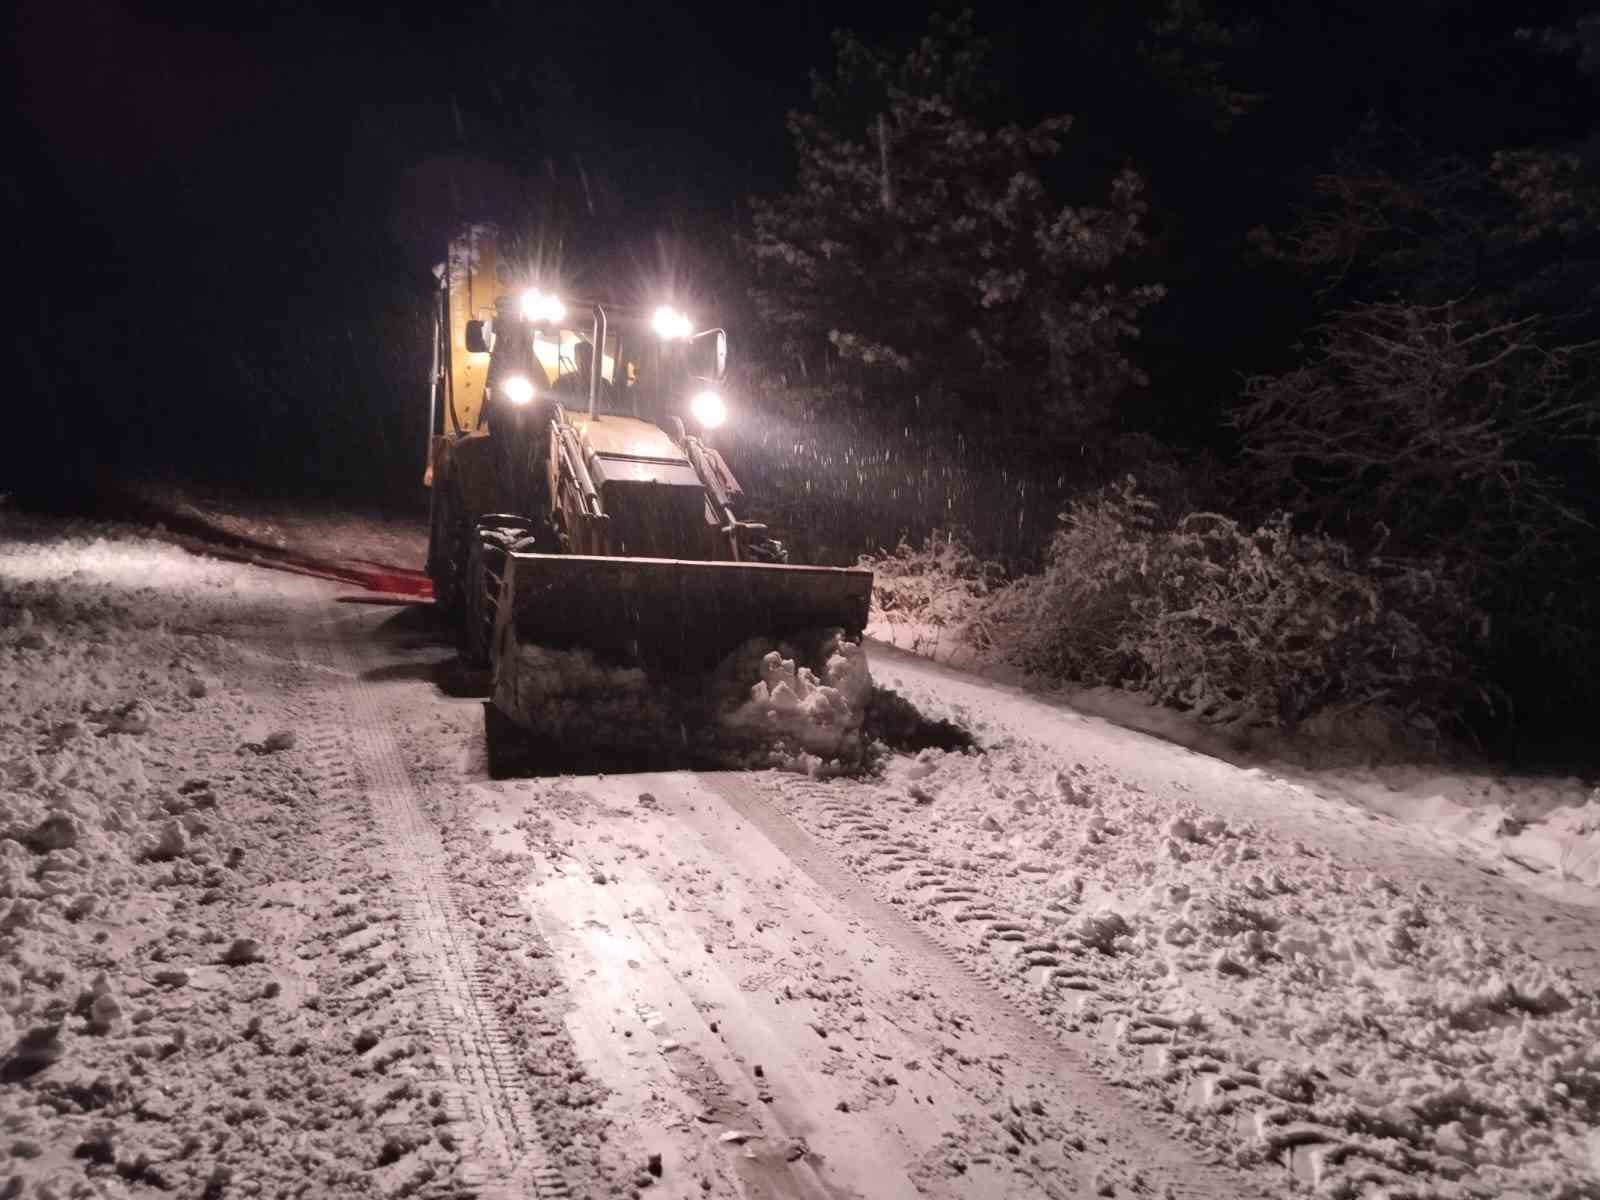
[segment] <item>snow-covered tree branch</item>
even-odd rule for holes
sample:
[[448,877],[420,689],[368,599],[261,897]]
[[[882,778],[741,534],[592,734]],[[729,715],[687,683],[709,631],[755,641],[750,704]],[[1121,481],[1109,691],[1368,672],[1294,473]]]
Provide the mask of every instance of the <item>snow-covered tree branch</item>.
[[1554,456],[1592,457],[1600,443],[1600,409],[1573,378],[1594,357],[1591,345],[1550,345],[1534,317],[1469,324],[1454,307],[1395,302],[1353,307],[1335,314],[1320,330],[1317,355],[1301,369],[1250,380],[1235,419],[1263,483],[1297,507],[1338,525],[1384,526],[1417,547],[1469,553],[1483,565],[1510,565],[1534,552],[1549,532],[1583,521],[1551,462]]

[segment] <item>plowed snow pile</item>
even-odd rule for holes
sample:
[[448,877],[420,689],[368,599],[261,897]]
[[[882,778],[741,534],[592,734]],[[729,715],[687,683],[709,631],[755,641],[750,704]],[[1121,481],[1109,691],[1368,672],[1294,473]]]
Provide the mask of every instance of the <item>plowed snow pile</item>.
[[764,650],[759,642],[747,644],[736,657],[729,673],[735,682],[749,678],[749,664],[759,653],[758,678],[750,683],[743,703],[720,714],[723,727],[766,746],[774,764],[813,775],[861,762],[864,750],[863,729],[873,685],[863,647],[834,634],[817,639],[818,650],[811,655],[816,671],[784,653],[787,648]]
[[873,765],[871,715],[883,693],[874,688],[864,649],[835,631],[818,630],[777,643],[769,639],[750,639],[706,676],[668,681],[651,677],[645,670],[604,664],[587,651],[521,646],[516,677],[503,676],[501,700],[552,742],[616,747],[624,751],[682,753],[697,763],[741,767],[772,767],[817,776],[859,773]]

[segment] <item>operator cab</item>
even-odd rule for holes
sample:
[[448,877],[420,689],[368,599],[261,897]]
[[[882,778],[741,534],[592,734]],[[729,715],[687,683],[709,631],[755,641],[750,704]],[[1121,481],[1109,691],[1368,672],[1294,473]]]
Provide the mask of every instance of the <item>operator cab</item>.
[[535,291],[523,296],[518,312],[505,308],[496,318],[486,346],[492,347],[491,385],[518,376],[533,386],[516,385],[525,393],[559,401],[569,412],[643,419],[671,431],[679,420],[697,433],[720,426],[726,413],[718,389],[726,364],[726,336],[720,328],[695,332],[689,318],[667,307],[650,313],[618,306],[590,305],[591,323],[582,321],[582,312]]

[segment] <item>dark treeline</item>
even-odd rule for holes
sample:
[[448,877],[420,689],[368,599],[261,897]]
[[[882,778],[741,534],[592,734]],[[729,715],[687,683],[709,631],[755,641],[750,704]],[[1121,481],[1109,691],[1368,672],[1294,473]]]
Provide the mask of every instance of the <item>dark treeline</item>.
[[[18,251],[9,344],[26,414],[4,441],[6,488],[81,489],[128,471],[232,481],[275,498],[333,496],[420,511],[430,270],[458,221],[491,219],[521,235],[533,261],[572,287],[664,295],[720,316],[734,337],[736,426],[725,436],[756,503],[806,552],[834,560],[959,525],[979,557],[1071,578],[1057,515],[1077,501],[1178,530],[1187,512],[1214,509],[1248,535],[1288,512],[1288,530],[1374,574],[1449,590],[1425,615],[1461,715],[1481,736],[1507,737],[1594,701],[1597,483],[1591,342],[1597,340],[1596,23],[1582,5],[1311,3],[1142,3],[850,11],[815,1],[767,7],[760,22],[703,5],[604,20],[566,4],[369,15],[358,5],[21,5],[15,17],[15,172],[1,196]],[[1131,473],[1150,508],[1095,502]],[[1082,659],[1055,648],[1039,660],[1083,677]],[[1148,682],[1124,654],[1105,676]]]

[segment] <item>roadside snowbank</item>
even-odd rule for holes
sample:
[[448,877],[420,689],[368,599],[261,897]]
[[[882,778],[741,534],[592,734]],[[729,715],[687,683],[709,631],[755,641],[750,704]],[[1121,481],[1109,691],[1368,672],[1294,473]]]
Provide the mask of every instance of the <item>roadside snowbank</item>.
[[[1279,731],[1204,723],[1180,711],[1152,703],[1142,695],[1109,688],[1038,688],[1074,709],[1241,766],[1256,766],[1394,819],[1469,844],[1491,859],[1508,858],[1536,874],[1529,886],[1576,901],[1575,886],[1600,889],[1600,780],[1572,776],[1520,775],[1426,761],[1393,743],[1392,730],[1321,719],[1287,737]],[[1020,671],[988,660],[941,628],[875,614],[867,637],[902,651],[1018,686],[1031,686]],[[1588,902],[1600,905],[1600,890]]]

